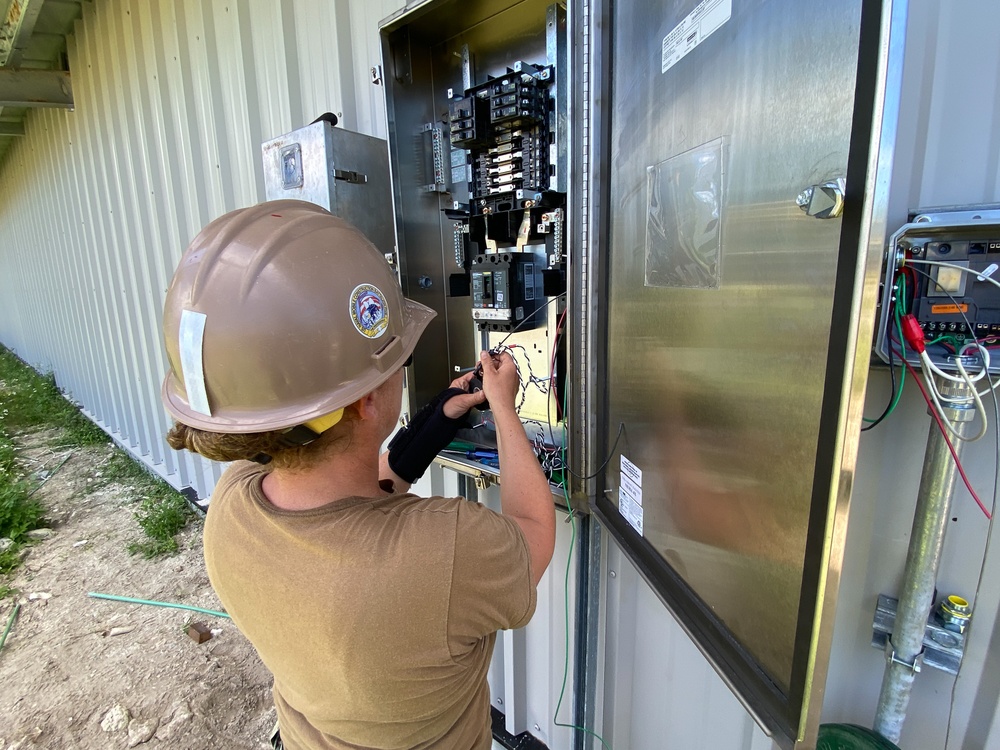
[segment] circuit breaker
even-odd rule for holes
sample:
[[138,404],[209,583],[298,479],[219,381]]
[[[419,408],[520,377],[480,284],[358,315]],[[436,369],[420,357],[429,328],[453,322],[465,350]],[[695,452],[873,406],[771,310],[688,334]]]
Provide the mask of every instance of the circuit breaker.
[[[522,375],[518,411],[551,482],[562,483],[562,416],[566,377],[566,279],[572,251],[567,245],[567,216],[571,195],[565,7],[553,3],[524,0],[476,6],[445,0],[421,4],[383,23],[381,30],[387,104],[401,281],[407,296],[439,312],[418,347],[408,384],[414,409],[434,395],[460,372],[475,365],[480,351],[509,352]],[[495,470],[490,454],[497,444],[489,412],[474,412],[469,427],[460,433],[467,454]]]

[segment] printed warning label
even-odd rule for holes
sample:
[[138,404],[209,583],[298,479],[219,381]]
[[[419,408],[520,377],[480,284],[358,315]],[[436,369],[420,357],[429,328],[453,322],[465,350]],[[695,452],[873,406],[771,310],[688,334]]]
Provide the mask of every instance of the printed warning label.
[[643,530],[642,481],[642,471],[622,454],[621,463],[619,497],[619,511],[629,524],[641,535]]
[[662,44],[661,73],[665,73],[694,49],[731,18],[732,12],[732,0],[703,0],[693,11],[664,38]]

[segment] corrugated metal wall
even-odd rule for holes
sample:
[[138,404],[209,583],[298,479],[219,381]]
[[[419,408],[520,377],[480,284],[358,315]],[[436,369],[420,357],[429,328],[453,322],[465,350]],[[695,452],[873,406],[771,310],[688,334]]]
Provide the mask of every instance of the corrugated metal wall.
[[[197,229],[222,212],[262,198],[258,143],[306,123],[324,111],[342,113],[343,126],[383,138],[387,129],[381,89],[370,84],[369,69],[380,62],[377,22],[403,5],[402,0],[249,0],[148,3],[137,0],[93,0],[68,45],[77,105],[75,111],[35,110],[26,121],[27,134],[0,164],[0,341],[37,366],[55,371],[59,384],[123,444],[178,486],[190,485],[206,496],[219,474],[212,464],[171,452],[161,439],[169,423],[157,397],[165,365],[159,334],[161,304],[173,267]],[[963,6],[964,17],[922,0],[912,3],[903,114],[892,191],[892,221],[898,225],[909,205],[1000,200],[998,50],[990,35],[1000,22],[993,0],[975,0]],[[618,575],[605,591],[610,642],[602,704],[615,706],[604,719],[618,748],[701,747],[762,748],[767,742],[621,554],[611,546],[605,564]],[[876,593],[896,591],[903,562],[927,424],[922,405],[911,390],[896,415],[862,442],[824,719],[870,723],[881,674],[881,657],[867,646]],[[903,743],[906,747],[943,748],[954,705],[949,749],[996,747],[1000,723],[994,719],[1000,697],[1000,578],[990,575],[999,553],[993,545],[970,636],[969,655],[957,682],[927,669],[920,675]],[[942,587],[974,595],[988,532],[960,490],[942,572]],[[965,453],[972,481],[984,488],[991,484],[995,446],[984,440]],[[882,371],[873,373],[869,412],[877,412],[889,387]],[[531,627],[548,628],[556,621],[544,618]]]
[[202,226],[219,214],[263,199],[259,143],[300,126],[326,111],[340,112],[345,127],[385,136],[384,105],[367,72],[378,60],[377,21],[402,4],[398,2],[356,4],[315,0],[145,3],[138,0],[102,0],[86,4],[68,48],[76,102],[75,111],[35,109],[26,120],[26,137],[7,153],[0,174],[0,341],[38,368],[54,371],[61,386],[116,439],[178,486],[193,486],[202,497],[209,493],[220,472],[216,465],[168,450],[162,438],[170,423],[159,402],[159,384],[167,368],[159,334],[164,293],[182,250]]

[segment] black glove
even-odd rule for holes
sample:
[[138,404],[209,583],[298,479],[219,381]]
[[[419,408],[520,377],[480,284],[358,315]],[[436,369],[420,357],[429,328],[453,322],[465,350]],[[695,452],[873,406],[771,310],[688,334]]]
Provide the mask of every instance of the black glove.
[[411,484],[421,477],[438,453],[454,439],[458,431],[466,422],[465,414],[453,420],[444,414],[443,408],[446,401],[455,396],[467,394],[461,388],[448,388],[435,397],[414,415],[408,426],[399,430],[388,444],[388,463],[393,472],[402,479]]

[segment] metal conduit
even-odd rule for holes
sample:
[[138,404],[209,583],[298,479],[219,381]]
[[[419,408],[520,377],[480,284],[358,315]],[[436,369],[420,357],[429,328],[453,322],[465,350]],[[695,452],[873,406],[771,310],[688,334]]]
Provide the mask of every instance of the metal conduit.
[[[932,419],[930,427],[894,629],[887,647],[887,660],[873,729],[893,742],[898,743],[907,711],[911,691],[923,649],[923,639],[936,588],[936,579],[956,476],[956,468],[944,435]],[[945,415],[951,420],[959,434],[965,435],[976,413],[971,404],[952,404],[944,409]],[[939,392],[946,396],[967,397],[971,391],[967,385],[937,378]],[[953,440],[955,451],[960,455],[963,445],[962,440]]]

